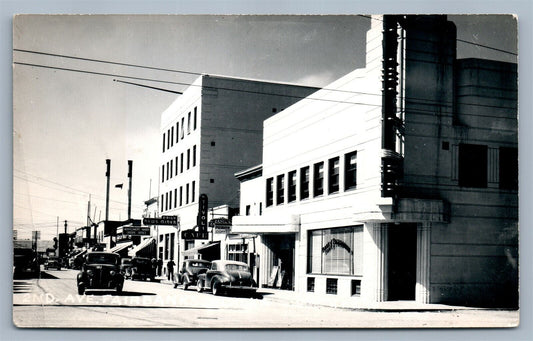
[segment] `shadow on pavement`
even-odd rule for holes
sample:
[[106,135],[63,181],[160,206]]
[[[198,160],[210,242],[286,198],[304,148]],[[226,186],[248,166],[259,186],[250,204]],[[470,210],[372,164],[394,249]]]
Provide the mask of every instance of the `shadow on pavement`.
[[14,280],[13,285],[13,292],[14,294],[23,293],[30,293],[31,291],[32,284],[31,282],[16,280]]
[[86,291],[85,294],[86,295],[102,296],[106,295],[121,296],[154,296],[157,294],[155,293],[139,292],[127,291],[123,291],[119,293],[115,291],[107,290],[95,290],[87,289],[90,291]]

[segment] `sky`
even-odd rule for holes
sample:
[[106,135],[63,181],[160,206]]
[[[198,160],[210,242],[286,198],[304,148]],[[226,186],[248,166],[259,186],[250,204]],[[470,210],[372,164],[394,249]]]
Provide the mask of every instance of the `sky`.
[[[127,219],[127,160],[133,160],[132,218],[140,219],[145,200],[157,195],[160,142],[159,124],[161,113],[180,95],[115,82],[113,78],[181,92],[202,73],[285,82],[314,86],[324,86],[353,70],[364,66],[366,32],[370,26],[370,19],[363,16],[259,16],[93,15],[89,16],[65,15],[28,15],[15,17],[13,29],[13,183],[13,228],[18,231],[18,238],[29,238],[31,231],[40,230],[42,239],[51,240],[58,230],[64,232],[64,220],[68,222],[68,232],[85,225],[89,198],[91,202],[90,216],[95,222],[105,218],[105,159],[111,159],[110,220],[123,220]],[[516,22],[511,16],[449,16],[458,25],[458,58],[475,57],[516,62],[517,42]],[[163,68],[167,71],[113,64],[108,62]],[[105,61],[99,62],[61,57],[57,55]],[[62,69],[83,70],[90,73],[67,71]],[[115,187],[119,183],[124,183],[122,190]],[[139,78],[135,79],[123,78],[118,75]],[[189,73],[172,72],[168,70],[185,71]]]

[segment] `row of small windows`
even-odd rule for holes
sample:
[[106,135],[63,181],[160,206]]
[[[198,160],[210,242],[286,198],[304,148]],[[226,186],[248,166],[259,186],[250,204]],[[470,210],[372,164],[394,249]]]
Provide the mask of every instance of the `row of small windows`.
[[177,156],[172,160],[162,165],[161,169],[162,169],[161,181],[162,183],[172,178],[172,177],[184,172],[184,171],[196,166],[197,160],[196,145],[194,145],[192,149],[188,149],[186,153],[182,153],[179,157]]
[[[324,161],[313,164],[312,168],[313,172],[311,185],[311,166],[306,166],[299,169],[299,172],[296,170],[270,178],[266,179],[266,207],[274,205],[274,189],[276,193],[276,206],[285,203],[285,195],[287,194],[287,203],[297,201],[297,186],[299,183],[299,200],[307,199],[311,196],[310,187],[312,186],[312,193],[313,197],[324,195],[324,184],[325,178],[324,167],[327,166],[327,174],[328,178],[327,189],[327,194],[333,194],[339,192],[340,188],[340,164],[341,160],[338,156],[328,160],[326,166]],[[356,188],[357,182],[357,151],[343,155],[344,187],[344,191]],[[287,186],[287,193],[284,188]],[[288,183],[286,185],[286,175]]]
[[[195,107],[193,111],[187,114],[187,122],[185,122],[185,117],[181,117],[181,126],[179,119],[175,126],[168,129],[166,133],[163,133],[162,150],[164,152],[169,149],[176,144],[185,137],[185,134],[189,135],[191,132],[197,129],[197,107]],[[187,129],[184,128],[187,126]]]
[[177,188],[166,193],[161,195],[161,203],[160,208],[161,212],[167,211],[171,209],[180,207],[187,204],[195,202],[196,192],[196,183],[194,180],[191,184],[187,184],[184,186],[180,186],[179,189]]

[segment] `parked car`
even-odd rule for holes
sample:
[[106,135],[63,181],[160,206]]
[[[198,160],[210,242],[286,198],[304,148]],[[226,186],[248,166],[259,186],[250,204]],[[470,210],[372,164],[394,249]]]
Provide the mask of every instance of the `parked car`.
[[224,291],[228,291],[232,290],[237,291],[245,291],[249,293],[254,293],[257,289],[257,285],[253,279],[249,266],[245,263],[241,262],[224,260],[216,260],[211,263],[211,268],[204,273],[198,276],[197,287],[197,292],[202,292],[204,289],[212,291],[213,295],[219,295]]
[[155,278],[155,272],[152,263],[151,259],[142,257],[134,257],[131,261],[131,280],[138,279],[144,280],[148,278],[153,281]]
[[120,257],[118,254],[109,252],[92,252],[85,255],[85,261],[81,268],[80,274],[78,272],[77,278],[78,294],[82,295],[88,289],[116,289],[117,292],[122,292],[124,282],[124,278],[122,274],[120,274]]
[[38,257],[36,252],[30,248],[14,248],[14,267],[13,271],[15,275],[22,274],[28,274],[34,276],[38,276],[40,272],[40,265],[38,261]]
[[50,256],[52,257],[48,257],[44,264],[44,269],[47,270],[51,268],[55,268],[57,270],[61,270],[61,265],[60,261],[58,257],[54,257]]
[[183,284],[183,289],[186,290],[191,285],[196,285],[198,279],[198,275],[206,272],[211,266],[211,262],[206,260],[188,259],[184,261],[183,260],[182,265],[174,279],[174,288],[176,288],[179,284]]
[[126,279],[131,277],[132,259],[130,258],[124,257],[126,258],[121,258],[120,271]]

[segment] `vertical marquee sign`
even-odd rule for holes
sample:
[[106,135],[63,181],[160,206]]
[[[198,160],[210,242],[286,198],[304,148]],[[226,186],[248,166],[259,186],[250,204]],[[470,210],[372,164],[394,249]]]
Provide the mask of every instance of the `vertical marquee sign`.
[[197,219],[198,232],[207,232],[207,224],[208,224],[207,220],[208,202],[208,198],[206,194],[201,194],[199,197],[199,209]]

